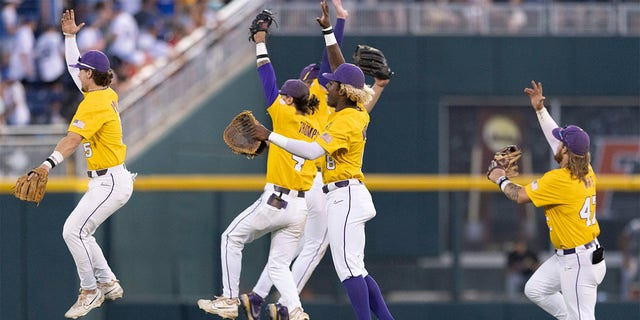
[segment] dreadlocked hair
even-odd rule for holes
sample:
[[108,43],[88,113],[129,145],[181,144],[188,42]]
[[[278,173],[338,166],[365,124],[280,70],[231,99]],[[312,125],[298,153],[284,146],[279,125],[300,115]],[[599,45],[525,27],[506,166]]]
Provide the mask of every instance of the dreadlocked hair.
[[362,89],[359,89],[347,84],[341,83],[340,86],[339,93],[345,95],[352,101],[360,104],[365,105],[370,102],[373,97],[374,93],[373,89],[369,87],[369,86],[365,84]]
[[319,101],[315,95],[311,94],[310,96],[306,95],[300,98],[293,98],[296,109],[301,112],[305,114],[314,114],[318,110],[319,106]]
[[95,70],[91,70],[94,72],[92,77],[97,86],[109,86],[113,80],[114,74],[112,69],[110,69],[106,72],[99,72]]
[[577,155],[570,151],[568,153],[568,159],[567,168],[570,172],[572,177],[585,182],[585,178],[588,173],[589,169],[590,157],[590,153],[588,152],[584,155]]

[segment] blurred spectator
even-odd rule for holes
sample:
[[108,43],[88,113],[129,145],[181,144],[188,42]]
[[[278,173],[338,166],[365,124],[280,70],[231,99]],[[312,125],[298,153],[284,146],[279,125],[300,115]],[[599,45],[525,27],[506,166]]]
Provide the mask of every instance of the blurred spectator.
[[138,48],[147,54],[147,59],[154,59],[170,57],[172,52],[172,49],[168,42],[164,41],[161,36],[162,23],[159,19],[154,22],[150,21],[147,25],[143,27],[138,40]]
[[18,14],[17,9],[21,1],[19,0],[5,0],[4,3],[1,16],[2,16],[2,22],[3,32],[7,34],[8,36],[12,36],[16,31],[18,27],[19,23],[19,18]]
[[621,273],[621,293],[620,293],[622,301],[640,301],[640,274],[639,270],[640,264],[640,218],[634,218],[624,228],[619,239],[619,246],[622,254],[623,262]]
[[113,20],[111,22],[107,34],[107,53],[110,57],[112,61],[112,68],[117,76],[121,81],[125,81],[131,77],[137,70],[141,66],[145,63],[145,57],[143,53],[138,50],[138,46],[139,28],[133,16],[127,12],[123,10],[122,6],[118,0],[113,6],[114,12]]
[[46,29],[38,38],[35,49],[35,55],[38,67],[40,82],[40,86],[33,88],[34,92],[29,94],[32,98],[29,104],[31,115],[31,123],[43,124],[52,123],[64,123],[65,121],[60,114],[62,94],[64,88],[62,84],[62,77],[66,71],[64,56],[64,43],[58,26],[54,25],[50,25]]
[[107,50],[109,54],[119,59],[119,60],[138,65],[143,63],[140,59],[139,53],[137,49],[137,41],[139,30],[135,20],[131,14],[123,10],[120,0],[114,3],[114,15],[108,30],[107,39]]
[[528,280],[535,271],[539,265],[538,255],[529,249],[526,241],[522,240],[517,240],[513,245],[507,256],[507,264],[505,289],[508,300],[517,300],[524,297],[524,286]]
[[30,112],[27,103],[24,87],[20,81],[14,78],[8,77],[4,80],[3,100],[4,98],[6,122],[8,125],[21,126],[30,124]]
[[142,0],[142,6],[141,10],[137,12],[134,16],[138,26],[146,26],[157,23],[157,22],[162,20],[161,12],[158,8],[158,0]]
[[10,53],[8,68],[8,78],[15,80],[21,81],[25,80],[29,82],[35,82],[37,78],[34,61],[34,54],[35,38],[34,33],[36,26],[36,20],[35,16],[30,15],[21,18],[21,24],[16,31],[13,38],[13,47]]
[[106,43],[104,36],[103,30],[107,24],[111,17],[111,12],[104,2],[97,2],[94,8],[94,12],[84,21],[87,24],[81,29],[77,35],[77,42],[80,52],[83,52],[91,50],[95,50],[104,51]]
[[40,81],[49,84],[58,81],[66,70],[64,58],[64,46],[63,39],[58,26],[50,25],[46,29],[37,39],[35,47],[35,57],[37,62]]
[[62,2],[68,2],[61,0],[40,0],[39,3],[40,20],[40,24],[45,26],[52,25],[57,25],[60,23],[65,4]]

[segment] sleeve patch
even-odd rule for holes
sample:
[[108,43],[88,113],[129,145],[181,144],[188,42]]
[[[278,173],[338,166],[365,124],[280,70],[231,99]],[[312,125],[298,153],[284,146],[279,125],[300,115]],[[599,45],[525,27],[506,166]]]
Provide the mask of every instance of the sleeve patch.
[[531,190],[534,191],[538,189],[538,182],[539,181],[535,180],[531,183]]
[[85,123],[83,121],[76,119],[72,122],[72,125],[81,129],[84,129],[85,125]]
[[323,133],[321,136],[321,137],[326,143],[330,143],[332,140],[332,136],[327,133]]

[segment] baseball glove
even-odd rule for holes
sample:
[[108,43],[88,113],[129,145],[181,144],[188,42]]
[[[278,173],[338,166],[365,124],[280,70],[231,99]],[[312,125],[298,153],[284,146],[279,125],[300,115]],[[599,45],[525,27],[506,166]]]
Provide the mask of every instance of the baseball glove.
[[14,195],[21,200],[30,202],[34,202],[39,205],[44,196],[46,189],[46,185],[48,181],[48,171],[39,167],[30,171],[26,174],[22,176],[17,180],[14,190]]
[[263,31],[268,33],[270,27],[273,22],[277,23],[274,18],[274,15],[272,11],[267,9],[263,9],[253,20],[249,28],[249,40],[255,42],[254,35],[258,32]]
[[384,54],[379,49],[365,45],[357,45],[354,55],[354,64],[356,65],[366,74],[382,80],[390,79],[394,73],[390,68]]
[[518,175],[518,168],[517,161],[521,158],[522,154],[521,149],[516,145],[509,145],[500,150],[495,153],[493,158],[489,166],[487,173],[487,178],[493,170],[497,168],[501,168],[505,170],[505,175],[510,178]]
[[250,159],[262,153],[266,146],[266,142],[255,139],[249,131],[254,124],[259,125],[260,124],[251,111],[245,110],[234,117],[224,131],[223,137],[225,142],[234,153],[245,155],[246,157]]

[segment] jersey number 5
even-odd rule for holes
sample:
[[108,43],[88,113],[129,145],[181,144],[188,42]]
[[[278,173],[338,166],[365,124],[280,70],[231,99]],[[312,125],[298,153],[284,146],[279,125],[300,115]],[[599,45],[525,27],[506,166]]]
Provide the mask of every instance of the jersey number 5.
[[[589,197],[586,198],[584,203],[580,211],[580,216],[581,218],[586,220],[586,226],[590,226],[596,223],[596,214],[595,210],[596,204],[596,195]],[[591,207],[593,205],[593,211],[592,213]],[[593,213],[593,216],[590,215]]]

